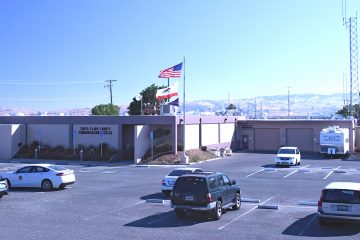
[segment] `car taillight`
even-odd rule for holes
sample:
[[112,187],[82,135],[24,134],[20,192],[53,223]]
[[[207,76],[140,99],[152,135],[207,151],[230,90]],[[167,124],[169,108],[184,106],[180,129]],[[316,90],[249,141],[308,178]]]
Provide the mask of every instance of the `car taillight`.
[[317,207],[318,205],[318,210],[321,210],[322,209],[322,205],[324,198],[324,189],[321,194],[320,200],[318,202]]
[[57,173],[56,176],[65,176],[65,173],[61,172],[62,173]]
[[165,180],[162,180],[161,184],[164,186],[165,184],[166,186]]
[[212,197],[210,193],[209,192],[206,196],[207,203],[208,201],[209,203],[212,201]]

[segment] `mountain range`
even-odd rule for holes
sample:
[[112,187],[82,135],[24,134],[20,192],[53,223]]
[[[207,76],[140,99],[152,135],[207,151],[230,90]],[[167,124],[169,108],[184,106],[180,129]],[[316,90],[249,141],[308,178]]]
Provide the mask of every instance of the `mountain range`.
[[[239,115],[243,115],[251,117],[260,117],[295,116],[333,116],[337,110],[341,109],[344,104],[343,94],[339,93],[327,95],[319,94],[295,94],[291,95],[261,96],[254,98],[219,100],[199,100],[186,102],[186,112],[189,114],[203,115],[205,114],[209,115],[217,113],[225,112],[226,107],[232,104],[237,108],[232,111]],[[9,115],[73,115],[88,115],[92,109],[88,108],[66,109],[68,108],[53,110],[46,113],[33,109],[29,109],[25,107],[17,108],[0,107],[0,116]],[[120,107],[121,115],[125,115],[127,111],[127,105],[123,103]]]

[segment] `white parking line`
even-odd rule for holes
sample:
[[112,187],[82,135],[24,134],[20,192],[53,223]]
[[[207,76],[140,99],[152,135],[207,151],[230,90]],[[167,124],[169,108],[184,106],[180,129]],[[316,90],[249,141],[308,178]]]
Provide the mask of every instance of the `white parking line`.
[[[226,224],[218,228],[220,230],[224,228],[237,220],[242,217],[248,214],[258,208],[257,204],[256,206],[252,208],[246,212],[235,218]],[[276,196],[273,196],[263,202],[262,204],[264,204],[274,198]]]
[[246,176],[244,177],[248,177],[263,171],[266,169],[262,169]]
[[323,178],[323,180],[327,179],[333,172],[334,174],[334,171],[339,169],[341,166],[339,166],[333,170],[327,175],[325,175],[327,176]]
[[299,169],[295,170],[287,175],[282,178],[286,178],[291,175],[297,172],[301,169],[303,169],[311,165],[310,163],[309,165],[307,165]]
[[84,218],[83,220],[86,221],[96,218],[101,215],[105,214],[109,214],[114,213],[120,210],[136,206],[146,202],[147,201],[141,201],[139,202],[138,202],[134,204],[115,209],[110,211],[106,211],[102,213],[97,214],[91,217]]

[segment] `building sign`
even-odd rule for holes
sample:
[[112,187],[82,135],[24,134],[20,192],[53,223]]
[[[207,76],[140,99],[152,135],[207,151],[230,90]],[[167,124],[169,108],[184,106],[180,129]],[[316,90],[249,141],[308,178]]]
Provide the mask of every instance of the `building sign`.
[[80,127],[79,132],[79,134],[89,134],[94,135],[92,134],[101,135],[112,135],[112,132],[111,127]]

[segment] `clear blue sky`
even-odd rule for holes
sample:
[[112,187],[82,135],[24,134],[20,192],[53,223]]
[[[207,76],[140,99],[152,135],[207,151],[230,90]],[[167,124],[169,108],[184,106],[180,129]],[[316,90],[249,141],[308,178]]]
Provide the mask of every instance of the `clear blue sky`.
[[[0,107],[19,107],[49,110],[63,108],[88,107],[109,102],[109,91],[104,87],[106,79],[116,79],[113,90],[114,104],[128,104],[135,95],[153,83],[159,85],[167,84],[167,80],[157,78],[159,71],[181,62],[186,56],[186,100],[217,100],[230,98],[235,99],[249,98],[257,96],[286,95],[288,85],[292,94],[303,93],[314,93],[329,94],[343,91],[343,71],[349,76],[349,56],[348,31],[342,26],[342,0],[230,0],[226,1],[198,0],[167,1],[163,0],[63,0],[59,1],[37,0],[0,1]],[[360,8],[360,0],[347,0],[347,16],[354,16]],[[182,86],[179,93],[182,102]]]

